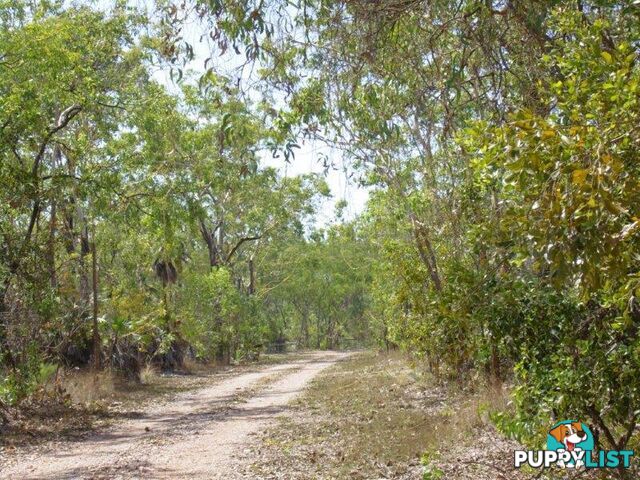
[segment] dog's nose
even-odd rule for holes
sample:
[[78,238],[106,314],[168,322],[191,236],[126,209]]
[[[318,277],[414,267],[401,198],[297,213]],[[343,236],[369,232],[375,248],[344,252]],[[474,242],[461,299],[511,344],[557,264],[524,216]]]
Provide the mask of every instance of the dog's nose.
[[576,432],[578,436],[582,438],[586,438],[587,435],[586,432],[582,431],[578,431]]

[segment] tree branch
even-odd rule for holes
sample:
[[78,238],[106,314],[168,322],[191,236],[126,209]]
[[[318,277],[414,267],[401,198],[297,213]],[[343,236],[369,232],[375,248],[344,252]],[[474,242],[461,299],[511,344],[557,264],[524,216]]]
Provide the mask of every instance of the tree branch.
[[634,432],[635,428],[637,424],[637,415],[632,414],[626,433],[621,436],[617,445],[617,450],[624,450],[626,446],[631,438]]
[[239,240],[237,244],[233,247],[231,251],[227,257],[227,261],[229,261],[238,249],[244,242],[258,240],[262,238],[262,235],[258,236],[250,237],[245,237]]
[[41,144],[38,152],[34,160],[34,164],[32,168],[32,176],[36,177],[39,166],[48,145],[51,139],[56,133],[65,128],[68,124],[82,109],[81,105],[74,104],[66,109],[60,114],[56,123],[56,126],[50,129],[45,136]]
[[590,405],[587,409],[591,417],[596,425],[601,429],[612,448],[617,448],[617,444],[610,429],[606,426],[600,414],[594,406]]
[[33,182],[36,192],[29,224],[20,249],[18,258],[22,258],[26,252],[26,249],[30,241],[37,220],[40,212],[40,206],[41,202],[38,196],[38,174],[39,166],[45,153],[47,146],[54,135],[61,130],[65,128],[68,124],[81,110],[81,106],[75,104],[62,111],[59,115],[55,126],[48,131],[43,140],[34,161],[31,172]]

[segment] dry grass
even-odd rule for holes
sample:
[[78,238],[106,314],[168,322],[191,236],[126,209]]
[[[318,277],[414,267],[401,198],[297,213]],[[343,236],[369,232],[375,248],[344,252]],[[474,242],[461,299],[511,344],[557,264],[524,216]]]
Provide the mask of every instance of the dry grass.
[[200,387],[210,381],[211,372],[207,375],[161,375],[149,365],[141,373],[141,383],[126,382],[122,377],[107,370],[96,372],[86,369],[61,370],[44,385],[14,409],[12,421],[0,433],[0,446],[17,446],[25,444],[37,444],[50,440],[81,437],[93,429],[103,427],[119,418],[137,415],[140,408],[149,402],[160,400],[178,392]]
[[199,372],[210,370],[212,366],[197,361],[190,357],[186,357],[183,361],[182,371],[187,374],[195,374]]
[[[496,469],[468,465],[464,468],[471,476],[461,476],[457,467],[437,462],[442,458],[447,459],[449,451],[456,451],[452,461],[462,458],[460,452],[472,448],[482,436],[492,439],[497,434],[488,423],[488,412],[507,406],[507,389],[499,387],[470,387],[438,385],[429,375],[413,368],[400,353],[386,354],[366,353],[356,355],[321,374],[293,405],[294,411],[266,433],[245,459],[248,465],[243,472],[244,478],[273,479],[277,478],[308,479],[350,478],[355,479],[387,478],[402,479],[422,479],[425,471],[420,461],[431,461],[433,475],[424,478],[458,478],[489,479],[498,478]],[[490,451],[488,447],[483,454],[503,455],[502,451]],[[497,448],[508,448],[496,440]],[[504,456],[507,464],[510,460],[508,453]],[[503,468],[496,462],[496,468]]]
[[142,385],[152,385],[158,382],[158,377],[159,373],[156,367],[150,364],[146,364],[142,369],[140,373],[140,378]]
[[[422,448],[432,444],[442,421],[436,407],[439,399],[437,395],[429,397],[421,395],[421,391],[415,388],[415,379],[412,372],[398,356],[379,357],[372,354],[364,354],[346,362],[320,379],[312,385],[305,399],[311,408],[325,413],[334,418],[339,418],[341,436],[351,440],[343,446],[339,459],[338,473],[345,475],[361,466],[364,451],[371,462],[378,462],[388,466],[409,460],[420,456]],[[324,434],[325,440],[334,433],[330,429]]]
[[112,373],[108,371],[93,372],[89,370],[71,370],[71,371],[60,375],[57,381],[60,387],[69,397],[72,403],[84,405],[102,401],[112,396],[116,390],[116,382]]

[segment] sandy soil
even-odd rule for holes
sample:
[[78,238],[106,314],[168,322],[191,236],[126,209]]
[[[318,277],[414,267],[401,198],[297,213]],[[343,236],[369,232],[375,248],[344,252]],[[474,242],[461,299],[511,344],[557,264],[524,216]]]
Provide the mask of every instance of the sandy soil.
[[256,372],[243,373],[202,389],[180,394],[169,404],[151,406],[138,418],[123,421],[102,432],[97,432],[80,441],[57,442],[34,449],[21,450],[0,459],[0,479],[104,479],[159,478],[220,479],[234,477],[234,456],[242,452],[250,443],[251,436],[262,430],[279,414],[285,411],[290,400],[296,396],[317,373],[348,354],[332,352],[311,352],[286,363],[266,367]]

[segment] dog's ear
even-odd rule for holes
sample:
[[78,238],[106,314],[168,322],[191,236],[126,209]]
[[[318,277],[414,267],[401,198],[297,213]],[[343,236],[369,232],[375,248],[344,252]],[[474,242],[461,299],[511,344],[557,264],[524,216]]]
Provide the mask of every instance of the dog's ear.
[[556,427],[549,432],[549,434],[555,438],[559,443],[563,443],[565,437],[566,429],[566,425],[562,424]]
[[572,426],[575,431],[578,432],[584,432],[584,429],[581,422],[572,422]]

